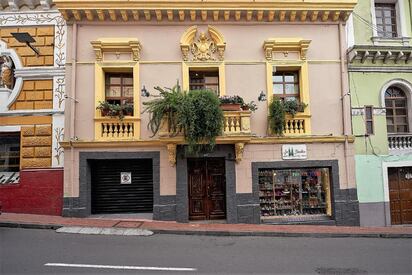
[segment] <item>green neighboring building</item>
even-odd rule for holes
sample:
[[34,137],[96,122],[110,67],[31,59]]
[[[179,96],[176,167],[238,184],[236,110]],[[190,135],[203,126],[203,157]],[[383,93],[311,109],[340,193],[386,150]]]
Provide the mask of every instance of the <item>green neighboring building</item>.
[[355,136],[355,144],[356,176],[360,213],[360,221],[362,226],[388,226],[396,224],[412,224],[412,37],[412,0],[360,0],[348,24],[348,64],[353,132]]

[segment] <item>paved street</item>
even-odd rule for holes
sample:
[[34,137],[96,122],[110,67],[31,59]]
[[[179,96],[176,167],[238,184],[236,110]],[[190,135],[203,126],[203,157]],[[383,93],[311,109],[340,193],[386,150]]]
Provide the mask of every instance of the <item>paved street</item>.
[[412,272],[412,239],[342,238],[280,238],[258,237],[218,237],[196,236],[156,235],[150,237],[86,235],[56,233],[50,230],[0,228],[0,274],[36,274],[43,273],[56,274],[61,273],[70,274],[74,273],[93,274],[99,273],[108,274],[186,274],[192,273],[249,274],[299,273],[312,274],[406,274]]

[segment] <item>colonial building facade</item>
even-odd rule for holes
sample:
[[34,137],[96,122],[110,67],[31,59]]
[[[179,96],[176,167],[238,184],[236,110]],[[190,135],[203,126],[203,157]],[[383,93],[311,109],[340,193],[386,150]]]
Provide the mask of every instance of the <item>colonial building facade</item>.
[[[354,170],[354,152],[347,81],[345,23],[356,4],[356,0],[328,1],[181,1],[114,1],[54,0],[68,25],[68,37],[66,77],[68,99],[66,103],[65,141],[61,143],[65,150],[64,197],[63,215],[84,217],[93,214],[133,212],[152,212],[153,219],[179,221],[223,219],[230,223],[291,222],[306,222],[343,225],[359,225],[359,217]],[[184,90],[203,88],[214,90],[219,96],[239,95],[247,101],[256,101],[258,108],[255,112],[238,110],[224,112],[224,129],[213,152],[188,156],[182,136],[170,136],[166,128],[155,136],[147,128],[149,114],[143,113],[144,103],[159,96],[154,86],[173,87],[177,79]],[[287,115],[283,135],[275,136],[268,131],[268,106],[275,95],[285,101],[292,99],[303,103],[306,107],[293,116]],[[131,109],[123,119],[111,117],[97,109],[102,102],[111,102]]]
[[66,37],[67,33],[65,21],[59,12],[51,6],[51,1],[36,0],[24,1],[0,1],[0,66],[1,70],[0,87],[0,201],[2,205],[3,211],[28,213],[61,215],[63,190],[63,149],[59,143],[63,139],[64,127],[65,85]]
[[379,226],[412,223],[412,71],[412,23],[411,18],[412,8],[411,1],[405,0],[382,1],[378,0],[360,0],[350,21],[348,60],[352,109],[353,132],[355,136],[356,164],[356,177],[360,207],[361,226]]

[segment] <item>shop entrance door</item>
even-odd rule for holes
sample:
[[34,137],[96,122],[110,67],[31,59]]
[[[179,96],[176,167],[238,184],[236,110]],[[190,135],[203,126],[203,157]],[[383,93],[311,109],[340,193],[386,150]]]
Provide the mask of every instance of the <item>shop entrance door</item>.
[[392,225],[401,224],[412,224],[412,167],[400,167],[398,168],[388,168],[389,189],[390,197],[391,221]]
[[225,162],[224,158],[198,158],[194,159],[188,159],[188,186],[189,208],[189,220],[201,220],[224,219],[226,218],[226,195]]

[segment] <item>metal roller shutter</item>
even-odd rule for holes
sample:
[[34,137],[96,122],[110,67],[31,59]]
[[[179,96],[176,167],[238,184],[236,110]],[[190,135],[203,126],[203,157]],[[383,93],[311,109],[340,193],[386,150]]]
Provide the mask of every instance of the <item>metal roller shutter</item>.
[[[145,213],[153,211],[153,180],[152,159],[142,159],[136,160],[132,159],[120,160],[95,160],[91,162],[92,186],[91,194],[92,214],[111,213]],[[131,173],[131,183],[127,184],[121,184],[121,172]]]

